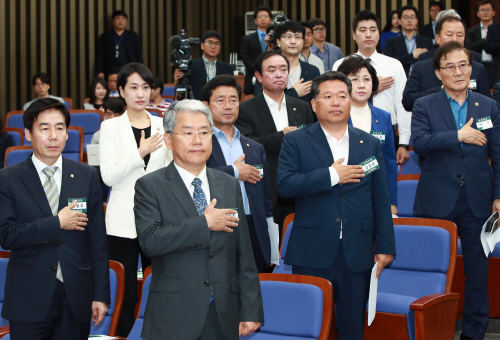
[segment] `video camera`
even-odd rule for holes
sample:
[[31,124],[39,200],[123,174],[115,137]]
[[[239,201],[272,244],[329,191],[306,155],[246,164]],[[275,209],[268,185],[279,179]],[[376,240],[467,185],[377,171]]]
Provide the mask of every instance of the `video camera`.
[[169,59],[172,66],[183,72],[183,77],[181,78],[176,86],[175,93],[175,100],[180,100],[188,98],[193,98],[190,82],[190,74],[189,65],[192,60],[192,51],[191,46],[199,46],[201,43],[200,38],[188,38],[187,31],[181,28],[180,35],[174,35],[169,39],[169,43],[173,50],[173,51]]
[[267,29],[266,32],[268,35],[271,31],[271,38],[269,42],[270,46],[275,50],[277,50],[277,40],[274,34],[274,32],[277,26],[286,22],[290,20],[284,15],[285,14],[280,13],[276,15]]

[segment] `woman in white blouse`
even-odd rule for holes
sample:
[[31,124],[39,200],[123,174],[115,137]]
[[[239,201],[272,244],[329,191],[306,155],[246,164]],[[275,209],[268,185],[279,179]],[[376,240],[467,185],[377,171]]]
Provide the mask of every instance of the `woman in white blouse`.
[[[104,121],[101,126],[100,142],[99,147],[101,175],[105,184],[112,187],[106,213],[106,224],[110,259],[122,263],[125,268],[125,297],[117,332],[121,336],[127,336],[135,322],[134,311],[138,299],[137,286],[137,271],[140,249],[137,238],[133,208],[134,204],[134,187],[137,180],[146,174],[152,172],[168,165],[172,159],[171,151],[167,150],[162,139],[164,132],[162,119],[149,114],[145,109],[149,102],[151,90],[154,86],[154,80],[151,71],[141,63],[131,63],[122,67],[118,75],[117,84],[121,97],[125,99],[127,110],[118,118]],[[143,256],[143,270],[151,262]]]

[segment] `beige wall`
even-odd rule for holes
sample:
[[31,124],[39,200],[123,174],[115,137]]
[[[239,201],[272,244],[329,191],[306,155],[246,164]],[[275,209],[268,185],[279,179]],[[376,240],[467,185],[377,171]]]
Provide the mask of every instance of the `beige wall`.
[[[142,40],[145,64],[155,73],[164,78],[166,82],[172,81],[173,73],[168,60],[171,50],[167,40],[182,28],[187,28],[190,37],[200,37],[205,30],[214,29],[222,33],[224,38],[220,59],[228,61],[230,52],[238,52],[244,32],[244,13],[252,10],[263,2],[255,0],[183,0],[179,1],[165,0],[0,0],[0,114],[3,118],[7,112],[20,109],[24,103],[34,97],[31,85],[31,76],[38,71],[48,72],[52,78],[51,94],[72,98],[76,109],[81,107],[83,100],[87,95],[87,87],[95,75],[94,58],[97,39],[102,32],[111,28],[110,17],[113,9],[124,9],[129,15],[128,28],[138,33]],[[388,11],[407,4],[412,4],[421,10],[421,21],[428,23],[428,0],[270,0],[266,3],[274,10],[283,10],[290,19],[302,21],[317,16],[327,22],[329,41],[341,47],[344,52],[351,53],[355,51],[350,27],[352,19],[359,10],[369,8],[379,16],[384,27]],[[199,48],[195,48],[194,57],[200,57]],[[451,0],[444,0],[446,7],[451,8]]]

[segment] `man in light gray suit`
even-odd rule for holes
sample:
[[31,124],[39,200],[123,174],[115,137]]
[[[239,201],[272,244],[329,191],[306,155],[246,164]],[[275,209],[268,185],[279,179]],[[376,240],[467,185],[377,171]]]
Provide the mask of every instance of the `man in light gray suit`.
[[261,292],[242,200],[240,185],[235,178],[219,171],[205,167],[212,150],[212,117],[210,111],[200,100],[184,100],[172,103],[164,118],[164,141],[168,149],[172,150],[174,161],[167,167],[145,176],[138,180],[135,187],[135,217],[139,243],[145,254],[152,259],[153,273],[146,309],[142,337],[152,340],[161,339],[199,339],[203,340],[238,339],[238,334],[247,335],[256,330],[264,319]]

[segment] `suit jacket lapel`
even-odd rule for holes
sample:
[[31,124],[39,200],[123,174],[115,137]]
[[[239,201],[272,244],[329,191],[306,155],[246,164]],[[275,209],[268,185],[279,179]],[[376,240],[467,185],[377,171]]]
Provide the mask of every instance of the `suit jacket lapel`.
[[123,115],[114,119],[119,119],[120,133],[122,140],[123,144],[122,144],[127,153],[137,152],[137,146],[135,138],[130,122],[127,111],[125,111]]
[[[377,110],[374,110],[372,105],[370,104],[368,104],[370,108],[372,114],[371,131],[379,131],[377,127],[378,127],[378,122],[379,114]],[[352,127],[352,124],[351,125]]]
[[325,135],[318,121],[310,126],[306,127],[308,133],[307,138],[310,142],[312,144],[312,148],[317,154],[322,161],[324,165],[328,167],[332,165],[334,161],[332,152],[329,145]]
[[[349,154],[348,165],[357,165],[366,159],[361,159],[366,145],[361,136],[361,131],[350,126],[348,126],[349,132]],[[377,155],[369,155],[369,157],[375,156]]]
[[175,166],[173,160],[165,169],[165,176],[167,180],[167,186],[175,197],[184,210],[188,217],[193,217],[198,216],[198,213],[192,197],[191,196],[184,183]]
[[481,107],[480,103],[475,100],[474,95],[472,91],[469,91],[468,101],[467,114],[466,122],[468,122],[472,117],[474,122],[473,121],[474,127],[478,116],[481,109]]
[[445,93],[444,89],[442,89],[435,98],[435,105],[437,106],[437,110],[442,115],[445,122],[448,127],[449,130],[457,130],[457,127],[449,101]]
[[[271,113],[266,101],[265,102],[264,94],[260,94],[262,95],[257,96],[255,101],[255,105],[257,106],[255,113],[259,115],[261,118],[261,122],[265,125],[267,126],[269,132],[272,133],[277,132],[276,126],[274,122],[274,120]],[[287,102],[287,106],[288,108],[288,104]]]
[[289,126],[297,126],[297,127],[304,123],[306,122],[301,120],[300,121],[300,116],[297,112],[297,108],[296,107],[290,99],[291,98],[293,98],[287,96],[286,101],[287,112],[288,114]]
[[217,165],[218,166],[225,166],[226,164],[225,158],[218,140],[217,139],[214,133],[212,136],[212,152],[211,156]]
[[34,199],[37,203],[43,212],[47,217],[53,215],[50,207],[44,190],[38,174],[30,156],[27,160],[24,161],[22,168],[24,172],[20,177],[27,187],[29,192],[31,193]]
[[[233,206],[228,206],[225,200],[226,195],[224,193],[224,188],[222,183],[219,179],[216,170],[207,167],[207,176],[209,184],[210,190],[210,196],[212,201],[215,197],[217,200],[216,208],[238,208],[236,201]],[[213,246],[215,240],[220,234],[220,232],[215,232],[211,234],[211,245]],[[211,202],[207,202],[208,204]]]
[[[68,205],[68,198],[82,198],[72,195],[75,184],[75,180],[78,180],[73,173],[73,164],[63,157],[62,160],[63,165],[62,168],[62,175],[61,188],[60,193],[59,206],[58,211]],[[90,196],[85,198],[90,199]]]

